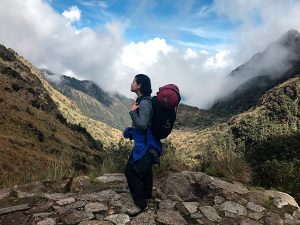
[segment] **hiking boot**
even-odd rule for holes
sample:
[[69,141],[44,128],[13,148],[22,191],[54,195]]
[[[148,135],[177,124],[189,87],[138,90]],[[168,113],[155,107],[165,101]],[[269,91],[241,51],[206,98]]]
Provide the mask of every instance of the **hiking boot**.
[[126,210],[126,213],[130,216],[135,216],[140,213],[145,211],[148,210],[148,206],[144,209],[143,210],[139,207],[135,205],[130,208]]

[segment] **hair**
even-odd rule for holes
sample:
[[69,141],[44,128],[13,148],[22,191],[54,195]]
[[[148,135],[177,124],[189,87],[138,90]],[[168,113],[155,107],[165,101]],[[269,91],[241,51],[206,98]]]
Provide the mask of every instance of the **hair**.
[[141,74],[137,74],[135,77],[136,82],[141,85],[141,89],[140,90],[143,96],[150,96],[152,92],[151,86],[151,82],[149,77],[147,75]]

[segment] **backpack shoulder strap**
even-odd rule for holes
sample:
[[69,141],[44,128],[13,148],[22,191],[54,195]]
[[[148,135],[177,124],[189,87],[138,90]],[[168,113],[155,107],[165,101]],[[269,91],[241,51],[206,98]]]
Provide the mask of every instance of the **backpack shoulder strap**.
[[146,100],[152,101],[152,97],[148,96],[143,96],[145,97],[141,97],[137,103],[139,104],[141,101]]

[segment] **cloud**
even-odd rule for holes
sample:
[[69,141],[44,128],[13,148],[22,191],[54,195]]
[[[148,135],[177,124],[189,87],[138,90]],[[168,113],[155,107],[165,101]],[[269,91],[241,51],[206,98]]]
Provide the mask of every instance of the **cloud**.
[[168,45],[164,39],[156,38],[153,39],[146,42],[140,42],[136,43],[132,42],[129,44],[123,47],[122,51],[121,60],[123,64],[123,65],[127,66],[137,71],[141,71],[145,70],[145,69],[158,61],[159,59],[160,54],[167,54],[173,50],[173,47]]
[[61,14],[72,22],[77,21],[79,21],[81,17],[81,12],[78,8],[77,6],[72,6],[67,10],[66,10]]
[[278,0],[267,1],[259,0],[247,1],[247,5],[244,0],[232,0],[229,5],[226,0],[215,0],[213,8],[217,14],[225,19],[229,19],[233,22],[240,24],[232,36],[233,41],[236,42],[236,48],[233,52],[237,53],[233,55],[235,61],[239,64],[243,63],[247,60],[254,54],[267,48],[269,44],[275,41],[286,32],[291,29],[300,30],[300,21],[296,19],[299,15],[300,7],[300,2],[297,0],[288,0],[284,1]]

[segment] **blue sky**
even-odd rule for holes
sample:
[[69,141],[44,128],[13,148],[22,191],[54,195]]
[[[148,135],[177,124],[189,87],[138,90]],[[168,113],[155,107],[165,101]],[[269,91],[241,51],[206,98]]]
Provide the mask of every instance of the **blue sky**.
[[203,108],[209,107],[218,97],[226,95],[239,85],[241,81],[233,81],[226,84],[226,76],[237,67],[245,62],[255,54],[265,49],[290,29],[300,30],[300,22],[299,18],[300,6],[300,0],[164,0],[37,0],[0,0],[0,43],[15,50],[26,59],[39,68],[46,68],[58,74],[65,74],[80,79],[92,80],[105,90],[111,92],[117,92],[132,98],[136,97],[130,92],[130,84],[135,74],[144,73],[151,77],[153,93],[156,93],[159,87],[165,84],[174,83],[178,85],[186,103]]
[[62,14],[64,11],[69,10],[72,6],[76,6],[81,11],[81,17],[80,21],[74,21],[72,24],[78,28],[89,27],[95,29],[100,28],[107,23],[114,21],[121,21],[128,24],[124,33],[126,40],[135,42],[144,41],[158,37],[165,39],[168,42],[178,47],[185,43],[185,47],[189,44],[195,48],[196,44],[207,45],[209,51],[215,46],[230,43],[230,32],[239,26],[237,22],[228,20],[221,15],[217,15],[213,10],[213,1],[209,0],[188,1],[184,0],[176,1],[169,0],[157,1],[119,0],[104,1],[94,0],[64,0],[50,0],[50,4],[56,11]]

